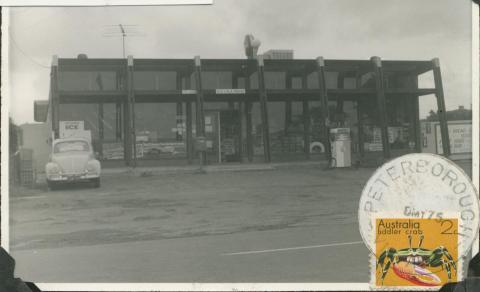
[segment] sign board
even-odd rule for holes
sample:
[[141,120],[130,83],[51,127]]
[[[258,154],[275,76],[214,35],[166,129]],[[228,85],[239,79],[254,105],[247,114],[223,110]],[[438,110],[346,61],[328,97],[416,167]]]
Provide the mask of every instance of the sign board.
[[[448,130],[450,142],[451,153],[454,154],[472,153],[472,123],[459,123],[457,124],[448,124]],[[443,154],[443,153],[440,124],[435,124],[435,130],[437,149],[437,154]]]
[[84,130],[84,121],[61,121],[59,122],[60,128],[60,133],[61,135],[62,131],[75,131]]
[[91,131],[89,130],[84,130],[84,121],[60,121],[59,123],[60,129],[59,134],[60,138],[83,138],[91,142]]
[[246,90],[244,89],[216,89],[216,94],[245,94],[246,92]]
[[206,137],[201,136],[197,136],[195,139],[195,147],[197,151],[206,151],[207,149],[207,142]]
[[184,89],[183,91],[182,89],[182,94],[196,94],[197,92],[196,90],[190,89]]
[[63,139],[66,138],[81,138],[85,139],[90,142],[91,142],[91,131],[89,130],[85,130],[84,127],[84,121],[60,121],[59,124],[60,127],[59,132],[59,137]]

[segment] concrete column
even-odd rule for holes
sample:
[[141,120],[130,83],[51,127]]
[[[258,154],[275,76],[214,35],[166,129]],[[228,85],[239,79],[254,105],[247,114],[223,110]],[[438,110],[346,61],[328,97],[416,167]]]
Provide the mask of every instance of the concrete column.
[[373,66],[373,70],[375,77],[377,107],[380,123],[382,137],[383,153],[384,158],[387,159],[391,157],[390,151],[390,147],[388,137],[388,133],[386,101],[384,85],[384,81],[382,65],[380,57],[373,56],[371,60]]
[[325,149],[325,154],[329,167],[331,164],[332,156],[331,152],[331,148],[329,136],[329,126],[330,122],[329,118],[328,99],[325,76],[325,63],[323,57],[319,57],[316,59],[317,67],[317,71],[319,83],[319,94],[322,110],[323,123],[322,127],[324,131],[323,134],[323,141]]
[[[204,106],[204,99],[202,86],[201,69],[201,61],[200,56],[196,56],[194,60],[195,68],[196,93],[196,137],[205,137],[205,127]],[[206,165],[206,151],[204,150],[199,151],[200,164],[201,166]]]
[[259,92],[260,106],[261,110],[262,128],[264,152],[264,158],[266,163],[270,163],[271,161],[270,139],[269,134],[268,108],[268,103],[266,89],[265,84],[264,67],[264,63],[263,56],[258,56],[257,59],[258,70]]
[[432,63],[435,86],[438,112],[437,112],[440,124],[441,135],[442,141],[442,145],[443,155],[447,157],[451,155],[450,143],[447,120],[446,115],[446,109],[444,95],[442,78],[441,76],[440,63],[438,58],[432,59]]
[[60,103],[59,96],[58,89],[59,91],[58,84],[58,59],[57,55],[54,55],[52,60],[51,75],[51,83],[50,81],[51,89],[51,108],[52,112],[51,113],[52,129],[55,139],[59,139],[59,119],[60,109],[59,111]]

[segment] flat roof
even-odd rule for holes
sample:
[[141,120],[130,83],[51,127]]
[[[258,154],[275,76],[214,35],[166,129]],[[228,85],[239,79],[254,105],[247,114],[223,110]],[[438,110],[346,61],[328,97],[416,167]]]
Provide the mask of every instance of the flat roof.
[[[94,58],[88,59],[66,58],[58,58],[59,71],[84,71],[97,70],[112,71],[123,70],[127,64],[127,59],[115,58]],[[173,71],[188,74],[194,71],[194,58],[190,59],[133,59],[134,71]],[[255,72],[257,63],[255,59],[201,59],[202,72],[230,71],[239,74],[247,74]],[[293,75],[297,75],[314,72],[316,69],[316,59],[264,59],[265,71],[277,71],[286,72]],[[424,73],[432,69],[432,61],[428,60],[382,60],[382,67],[385,72],[400,72],[420,74]],[[336,59],[325,59],[325,70],[339,72],[362,72],[364,73],[372,71],[372,60]]]

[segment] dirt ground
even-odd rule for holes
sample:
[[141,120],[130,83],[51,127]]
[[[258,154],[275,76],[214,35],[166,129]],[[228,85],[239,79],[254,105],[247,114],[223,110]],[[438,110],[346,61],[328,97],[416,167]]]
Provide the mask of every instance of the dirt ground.
[[[201,173],[150,174],[146,172],[141,175],[122,173],[103,176],[100,189],[80,185],[55,191],[47,191],[45,186],[35,189],[15,189],[10,195],[10,250],[17,261],[17,270],[24,278],[38,282],[281,282],[368,282],[368,251],[362,243],[357,224],[357,210],[362,188],[375,169],[371,168],[325,170],[323,164],[287,165],[261,170],[238,171],[230,170]],[[460,164],[468,171],[470,165],[468,161]]]
[[121,175],[104,177],[101,188],[95,189],[80,185],[55,191],[39,190],[23,190],[22,194],[14,194],[11,199],[11,224],[10,235],[12,249],[25,249],[100,244],[130,241],[234,233],[255,230],[263,230],[309,226],[327,223],[355,222],[357,206],[362,187],[373,169],[339,169],[327,171],[319,166],[298,166],[273,170],[240,172],[225,172],[144,176]]

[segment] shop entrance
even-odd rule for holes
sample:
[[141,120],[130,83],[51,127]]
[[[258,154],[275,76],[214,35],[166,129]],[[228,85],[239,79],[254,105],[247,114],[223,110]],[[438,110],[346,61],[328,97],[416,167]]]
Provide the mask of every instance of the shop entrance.
[[241,122],[239,110],[231,109],[227,110],[215,110],[205,111],[205,131],[207,154],[208,161],[211,163],[241,162],[242,145],[241,140]]

